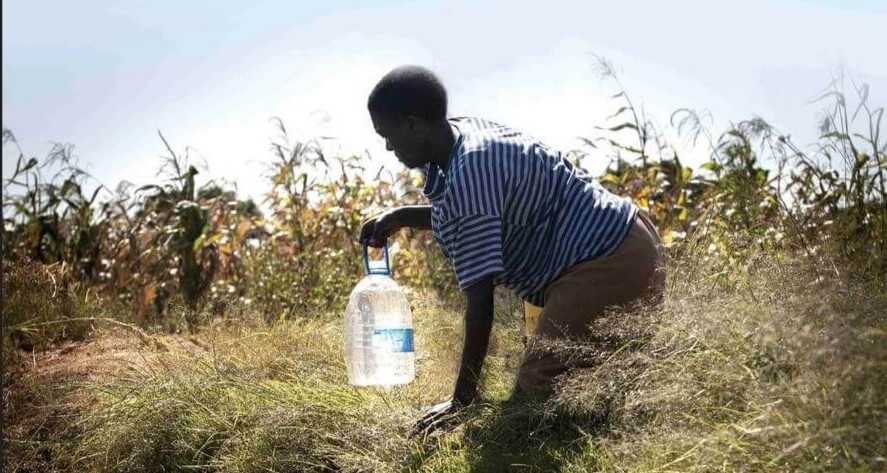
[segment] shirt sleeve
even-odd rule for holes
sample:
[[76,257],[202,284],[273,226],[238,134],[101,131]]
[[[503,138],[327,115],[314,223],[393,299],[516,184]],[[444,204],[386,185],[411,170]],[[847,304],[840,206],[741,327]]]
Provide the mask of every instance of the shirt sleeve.
[[502,220],[497,216],[480,214],[457,217],[446,225],[449,234],[443,235],[444,239],[448,241],[456,275],[460,289],[463,290],[482,279],[494,277],[504,271],[502,248]]

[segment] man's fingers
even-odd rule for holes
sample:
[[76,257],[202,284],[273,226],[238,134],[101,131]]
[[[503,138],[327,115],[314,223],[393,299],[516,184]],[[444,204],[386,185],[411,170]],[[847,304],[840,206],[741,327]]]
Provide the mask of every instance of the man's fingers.
[[372,236],[374,232],[375,228],[375,219],[371,219],[363,224],[361,230],[359,241],[364,244],[368,243]]
[[409,435],[407,436],[410,438],[414,438],[418,436],[423,433],[425,429],[425,425],[420,421],[415,424],[410,431]]
[[385,219],[383,218],[376,221],[373,230],[373,238],[380,242],[384,242],[393,232],[394,228],[390,219]]
[[362,225],[359,241],[360,243],[374,247],[382,247],[388,235],[387,235],[384,227],[380,223],[377,218],[373,218]]
[[430,425],[432,425],[436,417],[440,415],[440,413],[428,413],[415,423],[410,434],[410,438],[421,434],[427,435],[426,431]]
[[380,225],[376,225],[373,233],[371,239],[375,246],[382,246],[384,242],[387,238],[387,236],[382,228],[380,228]]
[[374,229],[366,232],[362,234],[359,241],[363,244],[371,246],[371,247],[380,248],[383,246],[386,239],[385,235],[380,233]]
[[424,415],[415,423],[410,436],[420,433],[426,429],[435,419],[435,418],[441,414],[437,412],[429,412]]
[[429,413],[424,416],[420,420],[416,422],[409,435],[410,437],[423,436],[427,436],[435,431],[448,426],[454,422],[459,416],[460,411],[454,411],[448,410]]
[[439,416],[427,425],[422,430],[423,436],[427,436],[436,431],[447,428],[453,425],[457,420],[458,416],[454,413],[450,413],[448,414]]
[[417,424],[412,430],[409,436],[411,438],[426,437],[436,429],[432,426],[436,425],[433,423],[424,423],[422,424]]
[[410,431],[409,438],[413,438],[417,437],[421,435],[428,435],[424,433],[426,429],[428,424],[422,420],[419,421],[415,423]]

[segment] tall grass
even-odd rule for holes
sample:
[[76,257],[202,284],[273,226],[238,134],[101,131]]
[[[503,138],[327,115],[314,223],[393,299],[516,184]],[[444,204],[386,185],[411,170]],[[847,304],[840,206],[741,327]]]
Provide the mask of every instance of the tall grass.
[[[241,201],[234,192],[202,178],[186,152],[178,152],[160,135],[166,152],[156,183],[136,189],[124,182],[112,193],[77,167],[72,145],[56,145],[46,158],[27,157],[19,148],[15,172],[4,181],[4,258],[62,265],[69,280],[79,282],[103,298],[127,304],[139,326],[177,332],[185,325],[193,331],[207,321],[223,315],[231,303],[249,302],[270,321],[343,308],[346,294],[360,276],[360,252],[355,238],[363,219],[385,208],[419,202],[421,178],[406,171],[392,173],[380,168],[371,179],[372,163],[361,156],[326,156],[317,141],[294,141],[279,120],[272,158],[267,167],[269,216],[262,215],[252,201]],[[578,166],[590,155],[611,160],[600,182],[649,211],[669,246],[696,234],[718,253],[740,262],[762,247],[782,249],[784,235],[794,235],[811,257],[829,236],[839,255],[870,276],[887,274],[887,210],[884,186],[887,165],[881,136],[883,109],[869,106],[867,86],[856,89],[856,97],[845,95],[843,85],[834,82],[824,96],[829,102],[818,140],[808,152],[758,116],[732,124],[718,136],[704,126],[701,112],[680,109],[672,118],[672,126],[710,151],[710,158],[697,169],[686,166],[655,125],[622,88],[614,97],[617,111],[585,141],[589,149],[571,155]],[[401,250],[395,276],[406,285],[451,299],[458,297],[452,270],[428,235],[405,231],[395,237]],[[621,86],[612,66],[601,60],[601,75]],[[4,146],[18,146],[12,133],[4,129]],[[178,306],[185,306],[185,324],[176,324]]]
[[[428,300],[416,301],[418,379],[410,386],[387,389],[357,389],[347,385],[341,354],[341,324],[335,321],[282,322],[269,327],[246,312],[238,323],[212,326],[187,345],[145,345],[133,340],[130,350],[137,352],[114,376],[84,380],[58,379],[51,385],[32,374],[24,384],[66,394],[54,399],[33,399],[17,409],[69,405],[74,413],[42,440],[56,448],[51,458],[23,454],[27,444],[15,444],[8,471],[66,466],[72,471],[508,471],[792,471],[879,470],[885,468],[884,401],[887,360],[884,313],[887,291],[883,280],[864,284],[830,276],[818,279],[807,259],[764,254],[720,279],[721,267],[688,258],[671,262],[671,282],[662,308],[610,313],[596,321],[592,339],[550,347],[581,367],[559,382],[555,398],[542,402],[506,400],[522,344],[520,317],[507,303],[496,314],[495,338],[482,385],[484,396],[459,428],[421,440],[405,436],[422,407],[448,394],[458,353],[459,313]],[[124,363],[109,358],[97,364]]]

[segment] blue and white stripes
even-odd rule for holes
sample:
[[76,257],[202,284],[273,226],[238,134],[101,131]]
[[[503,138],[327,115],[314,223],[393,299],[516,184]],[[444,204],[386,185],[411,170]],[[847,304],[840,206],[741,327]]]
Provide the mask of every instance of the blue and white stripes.
[[449,121],[459,134],[445,171],[432,163],[426,167],[425,194],[432,203],[432,228],[434,236],[454,265],[460,288],[465,289],[481,279],[488,278],[513,290],[524,299],[536,305],[544,306],[544,289],[564,270],[579,262],[609,255],[621,243],[638,210],[629,200],[609,193],[590,176],[577,169],[557,152],[548,150],[543,144],[512,129],[475,118],[456,118]]

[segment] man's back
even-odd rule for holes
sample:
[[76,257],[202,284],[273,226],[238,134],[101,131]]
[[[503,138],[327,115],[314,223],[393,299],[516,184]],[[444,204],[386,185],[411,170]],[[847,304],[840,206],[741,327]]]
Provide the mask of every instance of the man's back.
[[637,209],[629,200],[609,193],[589,175],[576,168],[558,152],[550,150],[540,142],[515,130],[495,123],[474,118],[455,118],[448,121],[459,133],[445,171],[433,163],[426,166],[426,194],[432,202],[432,228],[438,241],[453,260],[460,286],[464,288],[485,277],[492,277],[496,283],[509,287],[525,299],[537,305],[544,306],[544,288],[564,270],[579,262],[606,256],[620,244],[634,219]]

